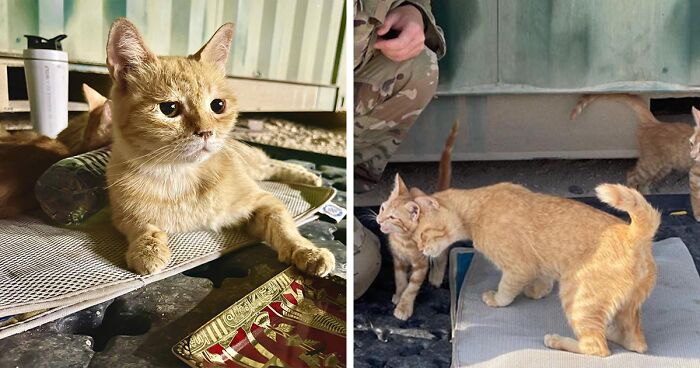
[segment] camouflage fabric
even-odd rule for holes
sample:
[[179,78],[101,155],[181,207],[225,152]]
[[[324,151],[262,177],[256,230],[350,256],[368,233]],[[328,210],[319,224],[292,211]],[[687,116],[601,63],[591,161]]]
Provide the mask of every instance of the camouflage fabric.
[[[378,182],[390,157],[396,150],[420,114],[434,95],[437,87],[438,71],[437,59],[445,54],[445,43],[442,31],[435,23],[428,0],[416,1],[355,0],[354,48],[355,52],[354,111],[354,172],[356,193],[368,191]],[[388,11],[398,6],[407,4],[415,5],[423,13],[426,26],[426,49],[415,58],[399,63],[392,61],[371,47],[376,39],[375,28],[382,23]]]

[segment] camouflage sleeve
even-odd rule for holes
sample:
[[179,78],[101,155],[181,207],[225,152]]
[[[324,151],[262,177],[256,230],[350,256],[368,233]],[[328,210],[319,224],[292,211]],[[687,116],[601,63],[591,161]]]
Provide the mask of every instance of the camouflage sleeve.
[[423,15],[426,30],[425,33],[426,38],[425,45],[436,53],[438,59],[442,58],[446,52],[446,43],[443,31],[436,23],[434,16],[431,9],[430,0],[395,0],[391,7],[393,9],[399,6],[409,4],[414,6],[420,10]]

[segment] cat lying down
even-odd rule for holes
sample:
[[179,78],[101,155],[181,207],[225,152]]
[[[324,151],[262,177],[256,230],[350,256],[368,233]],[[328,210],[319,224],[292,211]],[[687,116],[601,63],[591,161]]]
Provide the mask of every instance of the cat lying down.
[[632,351],[643,353],[648,350],[641,322],[641,306],[653,289],[656,278],[656,268],[651,249],[653,237],[660,223],[660,215],[636,190],[617,184],[602,184],[596,188],[598,199],[630,215],[631,223],[576,201],[533,192],[519,185],[503,183],[470,190],[453,189],[413,198],[418,205],[419,220],[413,233],[413,239],[423,253],[432,256],[440,254],[455,241],[473,239],[474,247],[492,261],[503,273],[497,290],[485,291],[482,296],[484,303],[492,307],[507,307],[521,292],[533,299],[542,298],[551,292],[554,281],[559,281],[562,307],[577,339],[546,334],[543,341],[547,347],[578,353],[601,356],[611,355],[606,340],[613,341]]
[[113,136],[112,155],[107,167],[107,180],[114,226],[126,236],[129,244],[126,256],[128,267],[140,274],[151,274],[161,270],[171,261],[168,234],[198,230],[219,230],[225,227],[243,225],[250,235],[267,243],[277,251],[280,261],[292,264],[307,274],[322,276],[329,274],[336,264],[331,251],[317,247],[299,233],[293,219],[282,202],[256,184],[253,172],[264,171],[265,160],[255,159],[246,153],[244,144],[233,141],[231,131],[237,120],[236,98],[225,75],[227,61],[233,36],[233,23],[223,24],[199,51],[186,57],[157,57],[147,46],[135,26],[123,17],[113,23],[108,36],[107,63],[113,85],[110,95],[113,107]]

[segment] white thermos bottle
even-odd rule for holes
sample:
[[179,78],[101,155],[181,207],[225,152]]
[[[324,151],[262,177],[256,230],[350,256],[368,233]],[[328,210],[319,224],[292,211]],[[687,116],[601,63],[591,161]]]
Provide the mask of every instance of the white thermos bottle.
[[68,123],[68,54],[62,50],[60,41],[66,38],[66,35],[60,35],[51,39],[47,39],[37,36],[25,35],[28,41],[28,47],[23,53],[26,80],[30,106],[30,116],[35,131],[48,137],[55,138],[61,130],[67,127]]

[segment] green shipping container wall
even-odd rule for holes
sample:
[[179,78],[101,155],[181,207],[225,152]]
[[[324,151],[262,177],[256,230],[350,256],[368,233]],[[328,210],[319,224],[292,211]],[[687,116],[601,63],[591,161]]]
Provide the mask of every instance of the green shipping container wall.
[[567,117],[580,94],[590,92],[641,92],[647,97],[676,97],[697,95],[700,91],[700,1],[681,0],[462,0],[433,2],[437,20],[446,33],[447,54],[440,62],[440,80],[437,97],[421,116],[395,157],[395,161],[432,161],[438,159],[449,127],[456,118],[463,123],[453,157],[457,160],[490,160],[497,159],[634,157],[639,153],[635,138],[636,118],[623,106],[605,102],[596,102],[574,123]]
[[436,18],[445,31],[448,45],[448,54],[441,62],[440,94],[527,93],[542,93],[586,91],[619,91],[634,90],[655,91],[700,90],[700,23],[697,18],[700,13],[700,2],[690,0],[464,0],[435,2]]
[[234,22],[236,29],[227,71],[230,76],[290,82],[321,86],[337,86],[340,94],[344,93],[344,77],[345,69],[340,57],[344,49],[343,24],[342,24],[345,0],[38,0],[0,0],[0,54],[20,55],[26,44],[23,34],[34,34],[49,38],[62,33],[69,35],[63,44],[71,62],[82,66],[77,69],[90,71],[90,64],[104,65],[105,59],[105,48],[108,31],[112,21],[118,17],[128,17],[142,33],[148,45],[159,55],[184,55],[196,52],[223,22]]

